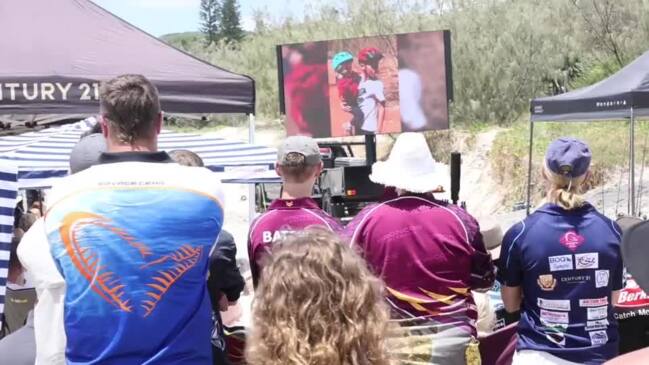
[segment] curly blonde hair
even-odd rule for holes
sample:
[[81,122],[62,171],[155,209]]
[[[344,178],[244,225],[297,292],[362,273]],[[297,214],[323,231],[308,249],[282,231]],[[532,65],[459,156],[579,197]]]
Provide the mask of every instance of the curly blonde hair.
[[388,328],[389,312],[384,301],[383,287],[380,281],[370,273],[362,259],[331,232],[315,228],[311,228],[291,236],[273,248],[271,262],[264,269],[253,307],[253,323],[246,350],[246,361],[252,365],[357,365],[377,365],[390,364],[385,343]]

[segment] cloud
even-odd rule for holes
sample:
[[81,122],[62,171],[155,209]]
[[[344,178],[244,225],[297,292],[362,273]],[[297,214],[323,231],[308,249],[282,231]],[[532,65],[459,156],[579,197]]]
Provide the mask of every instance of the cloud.
[[246,31],[254,31],[256,27],[255,20],[253,16],[248,16],[242,15],[240,23],[242,28]]

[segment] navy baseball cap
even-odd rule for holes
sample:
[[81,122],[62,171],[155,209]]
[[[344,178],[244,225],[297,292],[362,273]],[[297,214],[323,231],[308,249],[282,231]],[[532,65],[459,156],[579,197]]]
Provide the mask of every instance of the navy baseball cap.
[[547,150],[545,157],[546,166],[553,173],[571,178],[583,176],[588,170],[591,160],[591,152],[589,148],[583,141],[570,137],[562,137],[551,142]]

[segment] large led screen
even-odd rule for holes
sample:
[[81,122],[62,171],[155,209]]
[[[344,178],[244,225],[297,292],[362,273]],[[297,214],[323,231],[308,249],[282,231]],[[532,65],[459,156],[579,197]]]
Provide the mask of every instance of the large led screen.
[[317,138],[447,129],[449,125],[448,101],[452,99],[452,88],[450,46],[450,33],[446,31],[434,31],[382,36],[289,44],[277,46],[280,89],[280,109],[285,116],[287,135],[309,135]]

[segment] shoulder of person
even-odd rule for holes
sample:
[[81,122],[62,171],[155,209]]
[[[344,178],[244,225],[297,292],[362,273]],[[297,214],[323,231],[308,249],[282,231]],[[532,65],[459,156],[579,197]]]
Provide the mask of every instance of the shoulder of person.
[[614,235],[618,240],[621,239],[622,234],[622,230],[620,226],[613,220],[605,216],[596,209],[594,207],[591,214],[595,217],[601,222],[603,227]]
[[503,237],[503,243],[513,243],[520,238],[521,238],[527,227],[526,224],[527,219],[519,221],[510,227],[505,233]]

